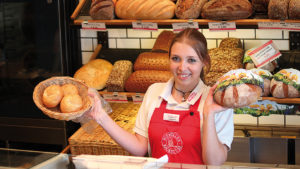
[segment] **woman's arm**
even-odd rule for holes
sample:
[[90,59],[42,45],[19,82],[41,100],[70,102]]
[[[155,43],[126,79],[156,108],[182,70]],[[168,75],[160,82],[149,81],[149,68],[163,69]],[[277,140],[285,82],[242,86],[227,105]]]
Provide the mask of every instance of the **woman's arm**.
[[148,143],[147,138],[144,137],[138,134],[133,135],[116,124],[104,110],[101,105],[101,101],[97,92],[97,91],[93,90],[89,90],[89,94],[94,100],[94,106],[92,110],[89,115],[99,124],[103,127],[106,132],[120,145],[126,150],[133,155],[140,156],[145,156],[147,152],[148,148]]
[[215,103],[213,99],[213,92],[216,87],[216,85],[210,89],[209,93],[205,102],[203,113],[203,119],[202,140],[202,153],[203,159],[205,164],[210,165],[221,165],[226,161],[227,157],[228,147],[220,142],[216,131],[215,120],[215,114],[217,113],[225,110],[225,108]]

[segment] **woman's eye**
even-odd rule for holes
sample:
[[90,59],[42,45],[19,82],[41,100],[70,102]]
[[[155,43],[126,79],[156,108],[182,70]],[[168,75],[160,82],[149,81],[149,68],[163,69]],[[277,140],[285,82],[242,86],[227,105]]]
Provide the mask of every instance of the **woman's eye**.
[[188,60],[189,63],[193,63],[196,62],[196,59],[191,58],[189,59]]
[[175,56],[174,55],[171,59],[174,61],[179,61],[180,60],[179,57]]

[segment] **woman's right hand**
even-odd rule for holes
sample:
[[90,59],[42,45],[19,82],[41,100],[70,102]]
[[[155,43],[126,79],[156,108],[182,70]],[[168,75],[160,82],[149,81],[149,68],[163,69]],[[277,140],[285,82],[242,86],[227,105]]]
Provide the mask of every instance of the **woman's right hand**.
[[101,101],[100,96],[97,90],[93,88],[89,88],[88,91],[88,95],[93,99],[94,103],[94,104],[89,112],[86,113],[88,113],[87,116],[93,119],[97,122],[100,122],[100,118],[104,115],[108,115],[107,114],[103,108]]

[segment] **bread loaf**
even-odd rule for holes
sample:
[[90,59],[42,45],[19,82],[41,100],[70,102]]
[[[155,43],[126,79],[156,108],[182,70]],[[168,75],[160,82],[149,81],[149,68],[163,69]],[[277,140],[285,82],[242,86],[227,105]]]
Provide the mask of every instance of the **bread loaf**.
[[169,0],[118,0],[116,4],[115,11],[116,14],[119,18],[124,19],[142,19],[146,20],[153,19],[168,19],[173,18],[174,14],[175,7],[175,3]]
[[289,12],[289,19],[300,19],[300,1],[298,0],[290,0],[288,14]]
[[140,70],[133,72],[129,78],[127,80],[125,86],[126,91],[131,92],[138,92],[142,93],[146,92],[146,91],[151,84],[159,82],[166,82],[172,77],[172,73],[168,71],[149,70]]
[[219,104],[225,107],[234,108],[244,107],[257,101],[260,96],[261,96],[263,88],[263,79],[259,76],[251,72],[244,69],[239,69],[235,70],[232,70],[225,74],[219,79],[217,83],[217,87],[214,92],[214,100]]
[[252,6],[254,11],[258,13],[266,13],[268,10],[268,5],[270,0],[252,0],[251,3],[252,1]]
[[270,95],[270,86],[271,80],[273,77],[273,76],[269,71],[257,68],[253,68],[255,69],[251,69],[252,72],[258,75],[262,78],[264,82],[263,87],[264,85],[264,88],[262,96],[264,96],[265,97]]
[[215,72],[221,72],[225,73],[231,70],[243,68],[243,65],[241,61],[232,60],[224,59],[211,59],[211,62],[210,71]]
[[291,0],[270,0],[268,7],[268,15],[269,19],[288,19],[288,11],[289,1]]
[[172,31],[167,31],[165,30],[161,32],[157,38],[152,49],[153,52],[161,52],[168,53],[169,51],[170,46],[172,41],[176,34]]
[[202,10],[201,16],[206,19],[221,20],[227,20],[244,19],[250,17],[252,14],[252,7],[251,3],[247,0],[211,0],[205,4]]
[[194,19],[198,18],[201,12],[202,8],[207,1],[208,0],[178,0],[176,4],[175,13],[176,17],[182,19]]
[[162,70],[166,71],[170,70],[169,60],[169,56],[168,53],[147,52],[146,52],[142,52],[137,58],[134,64],[134,69],[135,71],[140,70]]
[[127,60],[119,60],[114,63],[112,71],[110,74],[106,84],[106,87],[107,91],[112,92],[120,92],[125,91],[125,83],[127,79],[128,79],[132,72],[133,67],[131,62]]
[[242,44],[240,39],[238,38],[223,38],[221,42],[219,48],[242,48]]
[[211,60],[216,59],[224,59],[233,61],[242,62],[242,59],[244,55],[244,50],[240,48],[227,48],[223,47],[221,48],[215,48],[209,49],[208,53],[211,58]]
[[90,16],[95,20],[105,20],[114,19],[114,2],[111,0],[92,0],[92,1],[89,13],[90,13]]
[[280,98],[289,98],[300,97],[300,71],[299,71],[295,69],[282,69],[274,75],[272,81],[271,79],[271,84],[270,89],[271,87],[271,93],[273,97]]

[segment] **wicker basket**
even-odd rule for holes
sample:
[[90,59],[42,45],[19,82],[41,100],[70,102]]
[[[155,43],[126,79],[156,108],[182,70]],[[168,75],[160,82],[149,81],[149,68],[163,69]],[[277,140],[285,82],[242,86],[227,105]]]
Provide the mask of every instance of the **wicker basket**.
[[[130,155],[130,153],[125,150],[120,146],[113,140],[111,138],[104,130],[100,125],[91,133],[87,133],[82,127],[73,134],[69,139],[70,150],[72,155],[88,154],[95,155]],[[110,116],[118,125],[129,132],[133,133],[132,129],[134,128],[136,115],[141,104],[135,104],[130,102],[128,103],[110,103],[113,111]]]
[[[43,113],[52,118],[60,120],[72,120],[77,118],[81,116],[86,112],[90,110],[93,104],[93,100],[88,96],[88,87],[86,84],[79,80],[70,77],[64,76],[59,76],[57,77],[53,77],[45,80],[39,83],[35,88],[33,94],[33,98],[34,102],[36,105]],[[60,85],[67,84],[72,84],[78,87],[79,95],[80,95],[83,101],[83,106],[80,111],[69,113],[62,113],[60,110],[59,106],[57,106],[53,108],[49,108],[45,107],[42,101],[42,96],[45,89],[46,88],[51,85],[55,85],[54,84]]]

